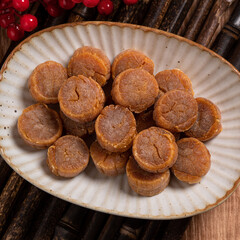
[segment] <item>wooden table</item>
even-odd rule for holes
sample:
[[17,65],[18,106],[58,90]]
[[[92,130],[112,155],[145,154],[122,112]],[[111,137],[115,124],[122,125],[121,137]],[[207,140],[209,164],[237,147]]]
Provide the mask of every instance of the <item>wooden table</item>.
[[[213,24],[216,19],[211,19],[219,13],[215,13],[212,17],[210,13],[214,11],[214,7],[219,9],[219,5],[215,6],[218,1],[179,1],[189,7],[188,7],[187,12],[174,11],[178,13],[178,19],[182,19],[182,24],[178,28],[172,17],[171,13],[163,8],[167,8],[175,1],[156,1],[142,1],[141,11],[145,8],[144,4],[148,4],[152,2],[152,8],[154,3],[155,2],[159,7],[162,3],[162,8],[158,7],[155,8],[155,12],[147,17],[144,22],[153,27],[160,26],[159,22],[161,22],[162,29],[177,33],[199,42],[206,46],[211,47],[219,53],[223,55],[226,54],[229,40],[226,47],[226,37],[228,37],[228,41],[232,35],[228,33],[228,26],[226,22],[230,21],[234,10],[240,4],[238,0],[231,6],[226,7],[221,13],[222,15],[217,17],[218,24]],[[183,235],[182,239],[187,240],[234,240],[240,239],[240,188],[238,188],[223,204],[205,213],[200,214],[191,218],[191,221]],[[1,29],[0,32],[0,61],[3,59],[11,43],[11,42],[6,36],[5,30]],[[235,28],[235,36],[233,33],[233,42],[231,48],[233,52],[226,58],[231,59],[233,53],[238,57],[240,54],[240,47],[236,48],[236,43],[240,46],[239,41],[239,33]],[[126,8],[122,7],[118,17],[119,17],[120,21],[131,22],[129,19],[131,19],[132,8]],[[75,9],[70,15],[68,19],[77,20],[84,20],[84,14],[79,14],[80,9]],[[191,31],[195,22],[199,23],[199,15],[202,19],[202,27],[198,27],[198,39],[196,32]],[[208,2],[209,6],[205,6],[204,11],[201,15],[199,4],[206,5]],[[132,238],[121,238],[124,239],[138,239],[134,233]],[[155,14],[158,14],[158,18],[154,24],[152,19],[156,18]],[[105,20],[104,17],[98,16],[97,20]],[[165,234],[165,239],[174,239]],[[212,32],[210,30],[211,26],[215,28]],[[206,22],[207,16],[210,20]],[[191,26],[192,28],[186,28],[186,26]],[[114,3],[118,4],[118,1],[114,1]],[[204,31],[209,33],[204,35]],[[9,239],[19,239],[13,237]],[[219,39],[215,40],[218,35]],[[195,20],[191,22],[191,18]],[[185,31],[185,35],[181,34]],[[204,26],[203,21],[206,21]],[[195,31],[197,29],[195,25]]]

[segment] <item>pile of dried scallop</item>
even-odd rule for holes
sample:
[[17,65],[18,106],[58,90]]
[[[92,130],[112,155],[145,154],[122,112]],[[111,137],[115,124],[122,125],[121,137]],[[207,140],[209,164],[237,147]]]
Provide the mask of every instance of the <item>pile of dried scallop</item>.
[[[26,108],[18,120],[18,131],[25,142],[36,148],[48,148],[47,163],[52,173],[62,177],[74,177],[83,171],[88,165],[90,155],[98,171],[108,176],[115,176],[126,172],[130,187],[140,195],[151,196],[158,194],[166,188],[170,180],[170,169],[179,180],[190,183],[198,183],[210,168],[210,153],[202,142],[213,138],[221,132],[221,113],[215,104],[204,98],[194,98],[191,80],[180,69],[165,70],[153,75],[154,69],[154,62],[142,53],[132,49],[125,50],[115,57],[112,66],[106,55],[99,49],[86,46],[76,50],[70,60],[67,69],[60,64],[53,61],[44,62],[36,67],[29,78],[29,91],[37,103]],[[96,132],[96,140],[91,143],[90,150],[83,139]],[[55,111],[45,104],[59,104],[59,110]]]

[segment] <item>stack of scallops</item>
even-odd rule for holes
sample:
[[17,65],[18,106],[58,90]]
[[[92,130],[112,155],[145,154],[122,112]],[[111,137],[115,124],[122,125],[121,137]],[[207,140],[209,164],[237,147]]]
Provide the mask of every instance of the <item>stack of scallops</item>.
[[[187,75],[178,69],[165,70],[161,71],[154,76],[154,64],[152,60],[141,52],[131,49],[119,53],[111,64],[104,52],[96,48],[85,46],[75,51],[66,68],[59,63],[52,61],[44,62],[36,67],[29,78],[28,83],[30,93],[37,103],[26,108],[18,119],[18,130],[20,135],[27,144],[39,149],[48,148],[47,157],[47,165],[53,174],[63,177],[73,177],[84,171],[88,164],[90,155],[98,171],[108,176],[115,176],[126,172],[129,185],[137,193],[144,196],[152,196],[160,193],[166,188],[170,180],[170,169],[177,179],[191,184],[199,182],[204,175],[210,170],[210,154],[203,142],[211,139],[221,133],[221,114],[217,106],[209,100],[201,97],[195,98],[191,81]],[[84,142],[90,139],[94,139],[88,144]]]

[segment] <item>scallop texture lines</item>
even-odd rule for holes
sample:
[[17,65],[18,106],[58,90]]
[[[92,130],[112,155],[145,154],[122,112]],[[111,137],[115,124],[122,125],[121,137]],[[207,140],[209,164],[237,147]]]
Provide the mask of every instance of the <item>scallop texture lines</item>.
[[[239,181],[240,171],[240,78],[233,68],[202,47],[198,47],[190,41],[185,41],[179,37],[175,38],[173,35],[149,28],[132,26],[126,24],[112,23],[90,23],[72,24],[55,27],[35,34],[29,38],[12,53],[2,69],[0,87],[0,146],[2,155],[11,167],[27,180],[42,189],[54,195],[76,204],[100,211],[121,215],[152,219],[166,219],[179,218],[196,214],[215,206],[229,196]],[[75,178],[62,180],[52,175],[45,164],[46,150],[36,150],[26,146],[19,136],[16,127],[17,120],[23,109],[33,103],[27,87],[27,80],[33,69],[39,64],[48,60],[54,60],[66,66],[74,51],[78,48],[86,45],[101,48],[112,62],[115,56],[124,50],[131,48],[141,51],[152,59],[155,64],[154,74],[165,69],[179,68],[187,74],[192,80],[195,96],[208,98],[216,104],[222,112],[223,131],[214,139],[206,143],[211,154],[212,164],[210,171],[202,180],[200,184],[190,185],[180,182],[173,176],[170,185],[160,194],[153,197],[140,197],[129,188],[125,174],[112,178],[101,175],[91,162],[86,170]]]

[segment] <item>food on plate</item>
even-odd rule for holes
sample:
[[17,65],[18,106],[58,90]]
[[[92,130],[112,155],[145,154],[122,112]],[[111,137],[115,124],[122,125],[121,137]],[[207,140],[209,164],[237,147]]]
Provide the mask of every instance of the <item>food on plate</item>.
[[198,107],[197,102],[191,94],[185,91],[179,90],[172,90],[167,92],[159,98],[154,107],[153,117],[155,121],[157,126],[161,127],[173,132],[183,132],[189,129],[195,122],[197,118],[198,111]]
[[61,65],[61,64],[54,61],[47,61],[37,66],[33,71],[28,81],[29,90],[33,98],[38,102],[47,103],[45,104],[53,103],[57,103],[58,101],[58,94],[59,90],[63,83],[64,82],[66,81],[68,77],[66,68]]
[[172,167],[171,169],[175,176],[180,180],[188,183],[191,184],[200,182],[201,178],[205,175],[206,175],[210,168],[211,162],[210,160],[211,156],[208,150],[204,144],[204,143],[195,138],[189,137],[191,138],[184,138],[177,141],[178,149],[178,157],[175,163]]
[[130,156],[129,160],[126,167],[126,172],[129,185],[133,191],[134,191],[140,195],[145,196],[153,196],[158,194],[164,190],[168,185],[170,180],[170,173],[169,169],[161,173],[151,173],[146,171],[139,167],[139,166],[132,156]]
[[49,168],[54,175],[68,178],[73,177],[77,175],[83,171],[87,166],[89,162],[89,150],[85,142],[80,138],[76,136],[69,135],[65,135],[57,140],[53,145],[49,147],[47,155],[47,164]]
[[[126,171],[129,185],[137,193],[144,196],[153,196],[163,191],[170,182],[170,169],[179,180],[192,184],[199,182],[208,171],[211,164],[209,151],[201,141],[206,141],[218,135],[222,130],[220,109],[208,99],[199,97],[195,99],[191,81],[187,75],[178,69],[164,70],[153,76],[154,64],[152,60],[139,51],[129,49],[120,53],[116,56],[112,65],[112,78],[110,78],[110,62],[106,55],[99,49],[86,46],[76,50],[69,61],[67,70],[60,64],[52,61],[48,61],[36,67],[29,78],[29,90],[36,101],[43,102],[32,105],[25,109],[18,120],[18,129],[19,133],[26,143],[36,148],[45,148],[49,147],[47,155],[47,164],[52,173],[58,176],[69,178],[78,175],[87,167],[90,155],[97,170],[107,176],[116,176]],[[58,103],[60,107],[60,115],[43,103]],[[91,134],[84,143],[81,138]],[[61,137],[62,131],[67,135]],[[190,138],[180,138],[186,135]],[[96,136],[92,134],[95,130]]]
[[153,119],[153,110],[148,110],[150,111],[143,112],[137,115],[136,118],[137,132],[141,132],[143,130],[149,128],[153,126],[156,126],[155,121]]
[[127,162],[129,157],[130,151],[125,152],[121,153],[111,152],[101,147],[97,141],[96,141],[91,144],[90,149],[90,154],[95,166],[96,166],[97,170],[103,174],[109,176],[116,176],[125,173],[126,165]]
[[110,77],[110,66],[111,68],[110,62],[108,58],[103,51],[97,48],[92,47],[88,46],[84,46],[76,50],[70,60],[68,64],[68,74],[70,77],[73,76],[83,75],[89,78],[91,78],[97,82],[102,86],[106,84],[107,81]]
[[23,140],[29,145],[36,148],[41,149],[46,148],[51,145],[61,136],[62,132],[62,123],[60,118],[57,112],[51,109],[46,105],[42,103],[38,103],[28,107],[24,109],[18,120],[18,131]]
[[113,99],[115,103],[123,106],[128,108],[136,113],[139,113],[145,110],[152,105],[153,105],[157,96],[159,91],[157,82],[153,75],[152,75],[144,69],[140,69],[129,69],[122,72],[115,78],[113,84],[111,94]]
[[124,152],[128,150],[132,146],[132,142],[136,134],[136,122],[133,113],[128,109],[122,106],[118,105],[109,105],[104,108],[101,113],[97,118],[95,123],[95,127],[96,135],[98,142],[102,147],[109,151],[114,152]]
[[193,126],[187,131],[185,133],[187,136],[196,138],[201,141],[206,141],[211,139],[216,136],[222,131],[221,118],[221,113],[218,107],[213,103],[209,100],[205,98],[199,97],[200,98],[196,98],[196,99],[198,106],[198,114],[197,119]]
[[94,120],[98,115],[104,107],[105,99],[105,95],[101,87],[97,82],[90,78],[88,78],[82,75],[78,75],[80,76],[75,76],[71,77],[64,83],[60,89],[58,96],[59,103],[61,111],[69,118],[73,120],[81,123],[85,123]]
[[155,76],[156,79],[158,83],[160,92],[160,96],[161,96],[165,93],[171,90],[183,90],[188,92],[193,95],[194,95],[193,89],[192,88],[192,84],[190,79],[185,73],[178,69],[172,69],[170,70],[165,70],[158,72]]
[[64,129],[65,129],[66,134],[70,135],[79,136],[77,137],[82,137],[88,134],[90,135],[91,134],[95,131],[95,122],[94,120],[89,122],[83,123],[81,123],[74,121],[71,119],[65,116],[61,110],[60,112],[60,116],[62,120]]
[[156,127],[152,127],[142,131],[134,138],[132,150],[134,158],[140,167],[146,171],[154,173],[164,172],[174,164],[177,158],[178,152],[178,148],[175,141],[175,138],[172,133],[164,129]]
[[122,72],[128,69],[133,68],[143,69],[147,71],[151,74],[153,74],[154,68],[154,64],[152,60],[144,54],[141,52],[133,49],[129,49],[124,51],[123,51],[116,56],[113,62],[112,67],[112,77],[114,80],[116,76]]

